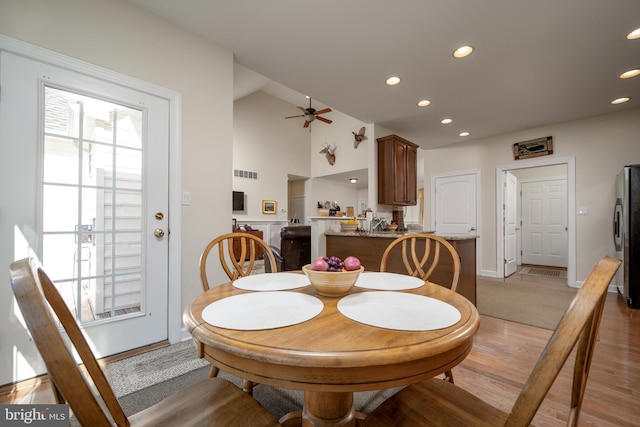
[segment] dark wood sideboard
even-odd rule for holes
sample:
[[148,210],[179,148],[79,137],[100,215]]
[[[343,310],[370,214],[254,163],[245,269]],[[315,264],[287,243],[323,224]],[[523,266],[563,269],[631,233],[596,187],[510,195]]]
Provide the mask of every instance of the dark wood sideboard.
[[[239,255],[241,251],[241,243],[239,239],[233,239],[233,250],[236,255],[236,260],[239,260]],[[263,253],[263,247],[256,245],[256,259],[263,259],[264,254]],[[251,234],[260,238],[263,239],[263,232],[259,230],[254,230],[250,231],[242,231],[245,233]]]

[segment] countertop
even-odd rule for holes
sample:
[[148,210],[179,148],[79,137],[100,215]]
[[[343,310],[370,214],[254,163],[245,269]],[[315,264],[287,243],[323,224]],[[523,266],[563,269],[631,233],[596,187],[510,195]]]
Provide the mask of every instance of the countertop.
[[[354,231],[355,232],[345,232],[328,230],[323,233],[327,236],[356,237],[375,238],[396,238],[406,234],[414,234],[417,232],[400,232],[396,231],[392,232],[388,231],[376,232],[371,233]],[[479,235],[473,234],[447,234],[435,233],[428,231],[422,233],[434,234],[447,240],[467,240],[479,238]]]

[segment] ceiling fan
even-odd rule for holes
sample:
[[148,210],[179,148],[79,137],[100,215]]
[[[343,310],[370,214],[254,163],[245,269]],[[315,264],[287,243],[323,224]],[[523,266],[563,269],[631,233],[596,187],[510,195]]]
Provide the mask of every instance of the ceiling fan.
[[317,111],[311,107],[311,98],[309,98],[309,107],[305,108],[298,106],[297,108],[304,112],[304,114],[300,115],[285,117],[285,119],[299,117],[304,117],[305,121],[303,127],[308,128],[310,123],[317,119],[328,124],[332,124],[332,120],[330,120],[320,116],[320,114],[331,112],[331,108],[327,108]]

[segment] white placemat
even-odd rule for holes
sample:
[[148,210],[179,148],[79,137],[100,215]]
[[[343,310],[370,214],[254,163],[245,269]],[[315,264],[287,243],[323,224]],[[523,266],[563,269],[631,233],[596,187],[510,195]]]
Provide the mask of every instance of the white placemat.
[[246,276],[238,278],[232,283],[234,287],[245,290],[260,291],[274,291],[295,289],[306,286],[310,284],[309,280],[306,275],[302,274],[283,272],[278,272],[274,273],[269,273]]
[[384,291],[363,292],[346,296],[339,301],[337,307],[342,314],[355,321],[380,328],[409,331],[421,331],[441,329],[454,325],[461,319],[461,315],[457,309],[449,304],[436,299],[424,296],[400,292]]
[[270,329],[288,326],[304,322],[311,319],[320,313],[324,307],[323,303],[318,298],[305,294],[294,292],[272,291],[274,292],[259,292],[236,295],[219,300],[208,305],[202,312],[202,317],[205,322],[214,326],[230,329],[243,330],[259,330]]
[[359,277],[355,284],[358,287],[377,290],[404,290],[415,289],[426,284],[423,280],[419,278],[401,274],[386,272],[363,272]]

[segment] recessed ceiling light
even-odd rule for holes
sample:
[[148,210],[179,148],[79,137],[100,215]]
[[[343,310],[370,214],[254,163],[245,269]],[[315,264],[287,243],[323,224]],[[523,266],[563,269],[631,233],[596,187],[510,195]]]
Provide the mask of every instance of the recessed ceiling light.
[[613,99],[615,100],[611,101],[611,104],[618,105],[616,104],[621,104],[629,101],[632,98],[626,97],[620,97],[622,98]]
[[640,28],[638,28],[636,29],[627,35],[627,39],[631,40],[640,38]]
[[349,177],[349,182],[353,184],[354,184],[358,182],[358,179],[354,177],[350,178]]
[[450,118],[445,118],[441,120],[441,123],[444,124],[449,124],[453,122],[454,121]]
[[386,84],[392,86],[396,85],[400,83],[400,78],[396,76],[392,76],[388,78],[387,77]]
[[425,99],[426,100],[421,100],[416,104],[420,107],[425,107],[431,104],[431,102],[430,101]]
[[625,72],[620,75],[620,78],[624,79],[634,77],[640,75],[640,68],[635,68],[637,69],[632,69]]
[[462,46],[457,49],[453,52],[453,56],[457,58],[463,58],[469,55],[473,52],[473,47],[469,46]]
[[464,137],[471,135],[470,134],[470,133],[465,131],[466,132],[462,132],[458,135]]

